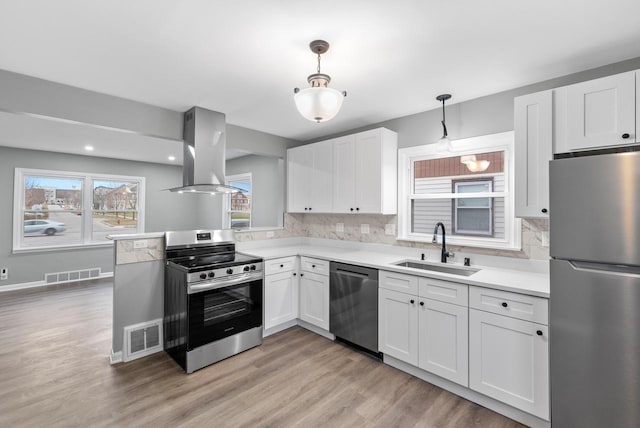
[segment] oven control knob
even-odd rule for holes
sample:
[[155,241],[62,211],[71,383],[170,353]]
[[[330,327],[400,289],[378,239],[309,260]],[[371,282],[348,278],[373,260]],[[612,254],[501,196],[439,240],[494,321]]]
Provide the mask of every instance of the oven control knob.
[[227,269],[226,273],[230,275],[231,274],[233,274],[233,269]]
[[245,266],[243,269],[243,271],[247,272],[251,269],[250,268],[249,266]]
[[209,272],[208,275],[209,278],[213,278],[215,277],[215,273],[213,272]]
[[254,271],[255,269],[256,271],[256,266],[255,265],[251,265],[250,270]]
[[203,274],[200,274],[200,279],[204,279],[203,280],[207,278],[207,275],[205,273],[201,273]]

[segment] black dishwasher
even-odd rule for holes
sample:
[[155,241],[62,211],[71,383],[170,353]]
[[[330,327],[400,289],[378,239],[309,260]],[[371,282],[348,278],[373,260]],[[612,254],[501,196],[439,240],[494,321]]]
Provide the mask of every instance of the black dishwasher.
[[330,266],[330,331],[338,338],[359,346],[378,355],[378,270],[340,263],[332,262]]

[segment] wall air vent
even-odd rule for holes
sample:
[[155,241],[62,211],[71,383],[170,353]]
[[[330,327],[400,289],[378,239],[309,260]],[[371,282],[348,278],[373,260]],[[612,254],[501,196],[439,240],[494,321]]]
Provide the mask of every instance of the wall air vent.
[[162,351],[162,327],[163,319],[159,319],[124,327],[123,361],[126,362],[151,354]]
[[54,273],[46,273],[44,276],[44,280],[47,285],[52,284],[64,283],[80,281],[91,279],[96,279],[100,277],[101,273],[101,268],[89,268],[89,269],[70,271]]

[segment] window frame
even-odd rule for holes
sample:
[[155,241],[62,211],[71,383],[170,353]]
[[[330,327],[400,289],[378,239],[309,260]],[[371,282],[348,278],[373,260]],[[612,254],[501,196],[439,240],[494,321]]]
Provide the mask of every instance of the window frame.
[[[229,186],[231,181],[244,181],[248,180],[250,183],[250,187],[251,191],[250,195],[249,226],[246,228],[237,228],[233,230],[240,230],[252,228],[253,218],[253,181],[251,172],[246,173],[243,173],[231,175],[225,177],[225,184]],[[224,198],[223,209],[224,227],[228,229],[232,229],[231,224],[231,213],[243,213],[247,211],[231,211],[231,198],[233,194],[229,194]]]
[[[108,247],[113,246],[113,241],[93,241],[93,181],[134,182],[138,182],[137,219],[137,227],[134,233],[144,233],[145,229],[145,177],[118,175],[72,171],[65,171],[25,168],[15,168],[14,175],[13,222],[13,242],[12,253],[42,252],[95,247]],[[82,205],[81,238],[82,242],[70,244],[24,247],[23,242],[23,216],[25,200],[25,179],[29,176],[37,176],[64,179],[82,180]]]
[[[494,198],[489,198],[489,205],[486,207],[462,207],[458,205],[459,198],[457,198],[452,200],[452,227],[456,235],[461,236],[471,236],[494,237],[495,233],[494,225],[495,221],[494,216],[495,212],[494,205]],[[489,233],[475,233],[472,231],[464,231],[460,232],[458,228],[458,209],[485,209],[489,211],[490,221]],[[476,178],[452,180],[452,193],[465,193],[456,191],[461,185],[470,185],[482,183],[488,183],[493,193],[494,177],[474,177]]]
[[[521,220],[515,217],[515,199],[513,194],[515,186],[514,145],[514,131],[505,132],[451,141],[453,149],[452,153],[443,156],[436,153],[435,143],[399,149],[398,154],[398,234],[397,239],[403,241],[431,243],[433,233],[416,233],[411,231],[412,223],[412,201],[423,199],[449,199],[453,202],[458,198],[477,198],[485,197],[505,199],[505,238],[473,235],[464,236],[448,234],[446,242],[453,245],[495,249],[516,250],[521,250]],[[493,151],[505,151],[504,162],[505,188],[503,192],[488,192],[470,193],[468,197],[463,194],[450,193],[434,194],[414,194],[413,167],[415,161],[435,159],[453,156],[460,156]],[[479,173],[472,178],[478,180],[492,176]]]

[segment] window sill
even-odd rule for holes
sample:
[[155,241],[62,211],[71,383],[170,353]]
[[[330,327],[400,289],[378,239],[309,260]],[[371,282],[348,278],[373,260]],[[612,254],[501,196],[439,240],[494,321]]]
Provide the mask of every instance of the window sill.
[[[478,248],[499,250],[508,251],[520,251],[522,250],[520,242],[513,244],[506,242],[496,242],[492,243],[488,242],[462,241],[447,237],[446,244],[452,246],[461,247]],[[442,244],[433,244],[431,238],[425,238],[412,236],[399,236],[395,239],[398,241],[426,243],[432,244],[439,247]]]
[[113,247],[113,242],[80,244],[63,246],[47,247],[20,248],[14,248],[12,251],[13,254],[38,253],[50,252],[67,251],[96,248],[104,248]]

